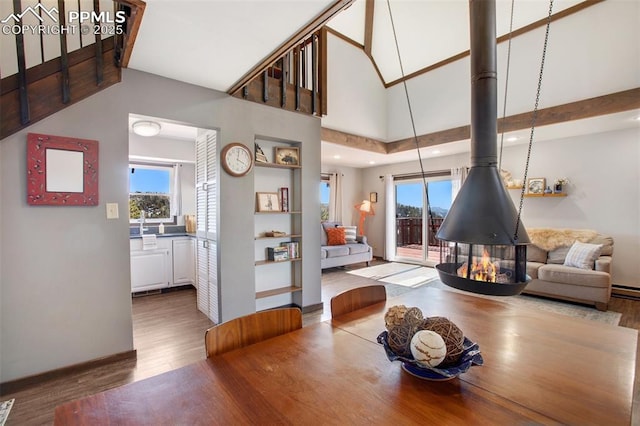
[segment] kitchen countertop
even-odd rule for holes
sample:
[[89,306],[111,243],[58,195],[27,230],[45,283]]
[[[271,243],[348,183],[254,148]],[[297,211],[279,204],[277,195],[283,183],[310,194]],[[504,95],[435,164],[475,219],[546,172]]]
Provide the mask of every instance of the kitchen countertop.
[[[185,236],[190,237],[196,237],[196,235],[191,233],[181,232],[177,232],[179,233],[169,233],[159,234],[157,233],[155,234],[157,238],[176,237],[181,237]],[[134,235],[130,235],[130,239],[140,239],[143,237],[140,235],[136,234]],[[151,233],[146,233],[148,234],[143,234],[146,235],[154,235]]]

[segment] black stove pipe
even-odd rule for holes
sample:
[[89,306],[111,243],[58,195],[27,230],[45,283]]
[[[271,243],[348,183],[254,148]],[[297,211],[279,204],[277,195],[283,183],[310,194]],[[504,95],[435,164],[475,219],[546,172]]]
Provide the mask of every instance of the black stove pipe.
[[[497,168],[497,72],[495,0],[469,0],[470,21],[471,71],[471,167],[468,175],[451,208],[436,235],[439,240],[476,244],[497,245],[511,245],[529,243],[529,238],[501,178]],[[519,227],[516,234],[516,223]]]

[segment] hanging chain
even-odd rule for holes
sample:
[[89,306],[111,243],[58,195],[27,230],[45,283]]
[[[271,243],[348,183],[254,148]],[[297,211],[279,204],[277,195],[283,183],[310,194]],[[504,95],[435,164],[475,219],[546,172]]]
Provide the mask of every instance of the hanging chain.
[[403,81],[403,85],[408,106],[409,112],[413,133],[413,137],[419,161],[425,193],[428,217],[432,230],[435,231],[435,224],[433,218],[429,199],[428,186],[420,151],[419,146],[413,113],[404,72],[397,36],[392,13],[390,4],[390,0],[387,0],[387,4],[396,48],[401,74]]
[[[507,61],[505,81],[505,87],[503,107],[503,123],[506,116],[507,103],[508,95],[508,87],[510,67],[511,50],[512,42],[513,27],[514,9],[514,4],[515,0],[512,0],[511,5],[511,12],[508,43]],[[504,134],[504,125],[501,134],[500,147],[498,163],[498,170],[501,171],[501,166],[503,150]]]
[[534,136],[534,131],[538,113],[538,108],[542,82],[545,61],[548,42],[553,5],[553,0],[550,1],[546,27],[544,43],[540,68],[536,95],[535,104],[532,117],[530,136],[524,174],[523,181],[523,185],[521,191],[518,213],[514,236],[514,239],[517,243],[518,237],[518,231],[521,220],[521,213],[522,211],[526,184],[531,153]]

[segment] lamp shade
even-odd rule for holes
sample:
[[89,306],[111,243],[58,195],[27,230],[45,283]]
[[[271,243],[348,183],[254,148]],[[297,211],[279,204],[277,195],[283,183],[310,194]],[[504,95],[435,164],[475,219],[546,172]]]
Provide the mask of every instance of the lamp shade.
[[359,209],[361,212],[370,213],[372,210],[371,202],[368,200],[363,200],[361,204]]
[[161,129],[161,125],[159,123],[152,121],[136,121],[132,126],[133,132],[138,135],[148,137],[158,135]]

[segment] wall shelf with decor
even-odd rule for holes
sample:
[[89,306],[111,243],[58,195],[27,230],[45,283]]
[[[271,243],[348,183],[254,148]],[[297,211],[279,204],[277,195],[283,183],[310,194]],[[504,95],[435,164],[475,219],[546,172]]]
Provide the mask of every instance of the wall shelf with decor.
[[525,196],[523,197],[565,197],[568,195],[565,193],[550,193],[534,194],[528,193],[523,195]]
[[302,230],[301,192],[302,176],[300,144],[295,142],[256,137],[255,145],[254,190],[256,194],[256,202],[254,220],[255,284],[256,311],[287,305],[296,305],[302,307],[302,255],[301,251],[303,235]]

